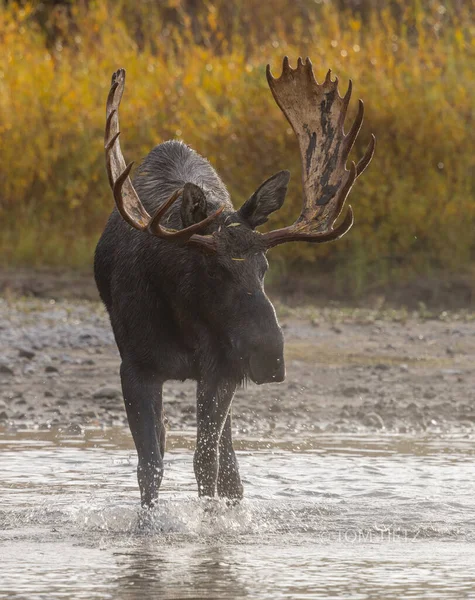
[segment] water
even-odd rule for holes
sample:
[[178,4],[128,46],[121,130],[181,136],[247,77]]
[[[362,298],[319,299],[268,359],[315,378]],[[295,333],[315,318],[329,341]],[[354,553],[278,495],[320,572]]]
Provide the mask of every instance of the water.
[[238,506],[230,507],[220,500],[197,500],[192,472],[193,433],[169,437],[165,475],[159,508],[149,513],[139,508],[135,473],[136,457],[126,430],[109,430],[105,432],[87,431],[84,436],[68,437],[59,432],[3,432],[0,436],[1,473],[0,510],[0,599],[136,599],[335,598],[475,598],[475,447],[473,440],[460,438],[338,437],[317,436],[301,440],[245,440],[240,443],[239,457],[247,498]]

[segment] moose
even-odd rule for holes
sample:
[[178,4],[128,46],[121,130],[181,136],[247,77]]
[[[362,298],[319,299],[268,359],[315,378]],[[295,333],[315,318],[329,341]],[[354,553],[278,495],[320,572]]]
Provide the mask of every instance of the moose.
[[125,69],[114,72],[106,108],[105,147],[107,173],[116,204],[96,248],[94,268],[98,290],[107,310],[121,358],[120,375],[127,416],[138,455],[137,473],[142,505],[149,508],[156,504],[162,479],[165,444],[161,387],[166,380],[197,380],[197,440],[193,463],[199,496],[240,500],[244,494],[232,440],[231,405],[236,388],[248,379],[256,383],[281,382],[285,379],[283,336],[273,305],[263,290],[267,267],[266,250],[287,242],[323,243],[339,239],[354,223],[351,206],[337,225],[350,189],[372,160],[376,141],[373,135],[362,160],[346,169],[347,158],[363,123],[364,105],[360,99],[356,118],[347,134],[343,128],[352,90],[351,80],[344,98],[338,94],[338,79],[332,80],[330,70],[321,84],[316,81],[310,59],[299,59],[294,69],[285,56],[281,76],[275,79],[267,65],[267,80],[275,100],[297,136],[302,165],[303,205],[300,216],[292,225],[263,233],[256,230],[283,205],[291,173],[282,170],[265,181],[238,210],[234,209],[228,191],[211,164],[180,140],[165,141],[153,148],[136,171],[133,182],[130,177],[133,162],[126,165],[119,142],[119,107],[125,86]]

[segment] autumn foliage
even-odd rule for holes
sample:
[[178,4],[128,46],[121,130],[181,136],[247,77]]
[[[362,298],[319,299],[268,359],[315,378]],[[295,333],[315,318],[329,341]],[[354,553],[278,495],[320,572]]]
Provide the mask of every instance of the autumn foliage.
[[[365,101],[366,118],[353,156],[360,157],[372,131],[377,137],[377,151],[371,166],[350,194],[357,222],[348,235],[337,243],[319,247],[292,243],[271,252],[281,274],[291,269],[333,272],[343,287],[357,293],[370,283],[412,279],[422,275],[470,270],[475,249],[474,130],[475,84],[475,27],[473,6],[436,2],[390,2],[387,7],[359,12],[331,3],[250,0],[232,2],[200,0],[193,9],[178,0],[165,2],[99,0],[51,6],[45,13],[45,3],[0,3],[0,252],[2,265],[59,265],[89,267],[97,238],[114,203],[106,179],[103,152],[104,107],[112,71],[121,66],[126,67],[128,82],[121,113],[122,146],[127,160],[140,160],[157,142],[179,137],[209,159],[229,187],[236,207],[267,177],[286,167],[293,175],[287,203],[270,225],[289,224],[299,212],[301,199],[299,155],[294,137],[268,90],[265,75],[266,62],[278,74],[284,54],[293,64],[299,55],[311,57],[319,81],[329,67],[339,77],[342,94],[352,77],[355,96]],[[349,116],[351,120],[357,103],[354,98]]]

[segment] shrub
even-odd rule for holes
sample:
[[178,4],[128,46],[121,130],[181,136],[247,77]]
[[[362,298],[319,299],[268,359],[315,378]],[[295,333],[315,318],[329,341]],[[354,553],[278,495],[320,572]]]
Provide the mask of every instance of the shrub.
[[469,7],[455,11],[436,2],[410,4],[393,2],[386,8],[361,12],[340,10],[333,4],[277,0],[271,4],[254,1],[233,3],[201,0],[191,12],[188,4],[170,0],[162,3],[97,1],[53,6],[46,16],[38,3],[0,3],[0,250],[3,265],[57,265],[90,268],[94,246],[112,207],[112,197],[107,185],[102,148],[104,106],[112,72],[121,65],[127,69],[128,83],[121,113],[122,145],[127,160],[139,160],[158,142],[177,136],[211,160],[230,190],[237,206],[267,177],[284,167],[294,175],[286,204],[270,225],[286,225],[298,214],[301,200],[299,155],[294,137],[266,86],[265,63],[279,73],[282,56],[310,56],[320,81],[329,67],[339,76],[343,92],[351,75],[355,96],[364,98],[367,114],[354,156],[360,156],[373,131],[377,138],[377,151],[371,166],[350,194],[357,225],[338,243],[318,247],[293,243],[271,251],[281,273],[287,270],[334,272],[341,287],[355,294],[375,282],[399,281],[442,272],[458,273],[469,270],[473,255],[475,137],[473,133],[475,94],[473,63],[475,22]]

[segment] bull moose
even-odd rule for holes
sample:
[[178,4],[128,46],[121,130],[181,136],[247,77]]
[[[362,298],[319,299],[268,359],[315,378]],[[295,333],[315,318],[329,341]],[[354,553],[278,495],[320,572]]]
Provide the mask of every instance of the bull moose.
[[274,79],[267,65],[267,80],[275,100],[296,133],[302,161],[303,209],[293,225],[263,233],[255,230],[283,205],[290,174],[282,170],[265,181],[239,209],[235,211],[226,187],[208,161],[180,141],[166,141],[153,148],[136,171],[133,183],[129,176],[133,163],[126,165],[119,142],[119,105],[124,91],[125,69],[114,72],[106,109],[105,148],[107,171],[116,204],[99,241],[95,252],[95,280],[108,312],[121,359],[120,375],[127,416],[138,455],[138,479],[143,507],[152,507],[157,500],[162,477],[165,446],[161,387],[166,380],[197,380],[197,442],[193,460],[199,495],[239,499],[244,495],[232,441],[231,404],[237,386],[249,378],[257,384],[284,381],[283,335],[273,306],[264,291],[267,249],[288,242],[324,243],[339,239],[354,224],[351,206],[340,224],[334,227],[353,183],[370,163],[375,147],[374,135],[362,159],[347,170],[345,165],[363,121],[364,105],[360,99],[357,116],[348,133],[343,128],[352,89],[352,82],[343,98],[338,93],[338,79],[332,80],[330,70],[322,84],[316,82],[310,60],[299,58],[295,70],[284,57],[282,76]]

